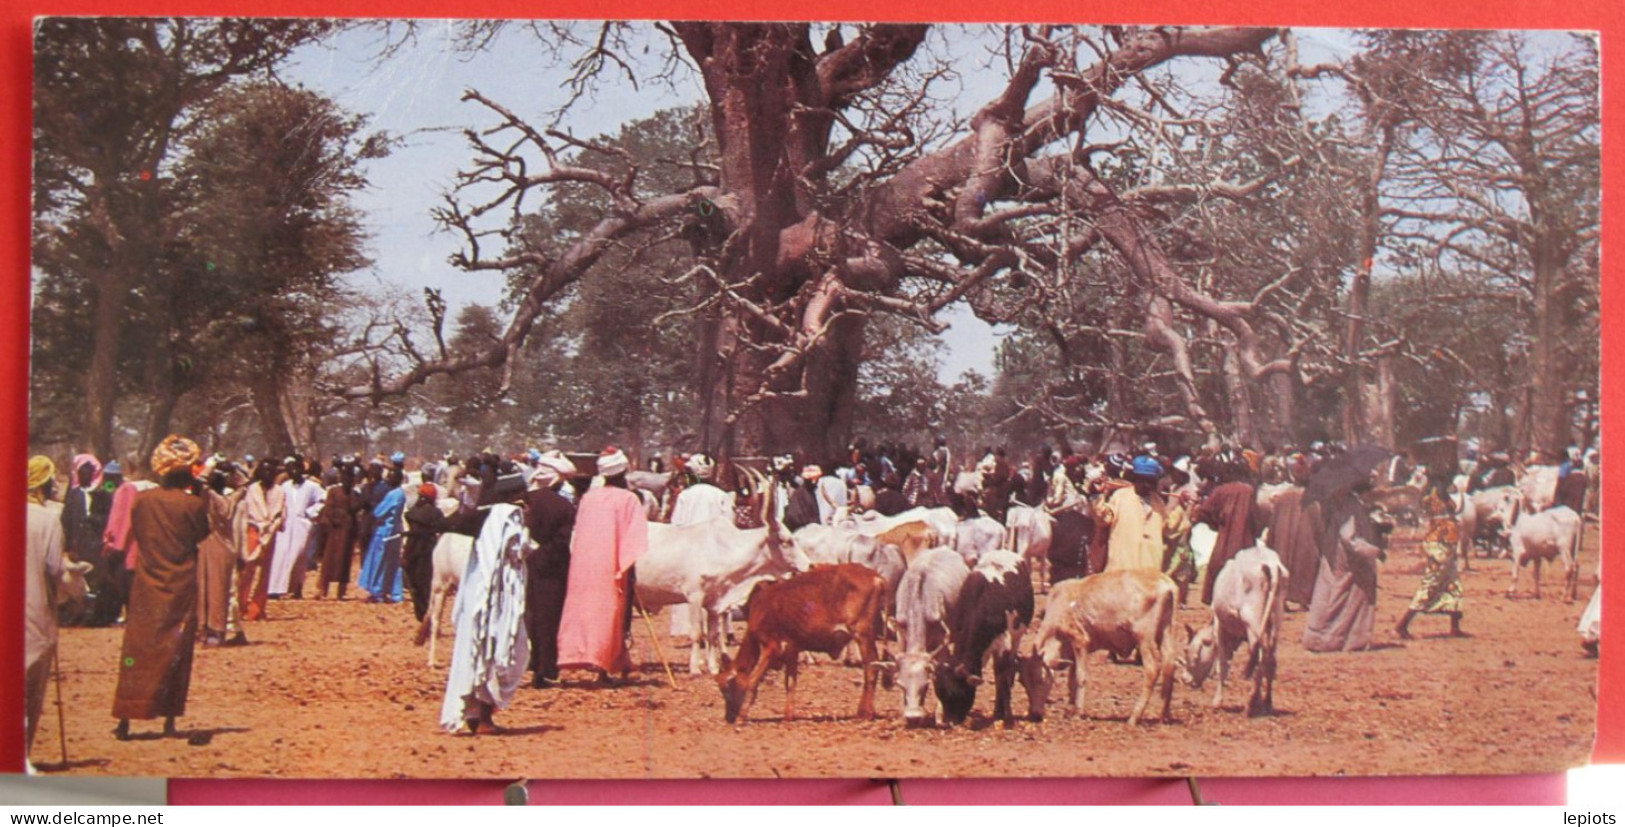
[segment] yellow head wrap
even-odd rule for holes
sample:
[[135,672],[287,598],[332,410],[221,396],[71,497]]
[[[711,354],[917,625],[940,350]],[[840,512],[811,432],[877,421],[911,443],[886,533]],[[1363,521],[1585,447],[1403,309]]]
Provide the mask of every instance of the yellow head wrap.
[[172,434],[165,438],[153,452],[150,465],[158,475],[162,476],[179,469],[188,468],[197,463],[201,455],[201,449],[195,442],[180,436]]
[[36,455],[28,460],[27,468],[28,474],[27,488],[31,491],[42,488],[54,478],[56,471],[54,463],[48,456]]

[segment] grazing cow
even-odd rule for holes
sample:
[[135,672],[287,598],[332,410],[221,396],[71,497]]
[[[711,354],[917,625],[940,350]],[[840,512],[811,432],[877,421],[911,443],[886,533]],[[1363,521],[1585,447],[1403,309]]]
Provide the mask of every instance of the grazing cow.
[[903,692],[903,714],[906,725],[915,726],[929,722],[931,717],[925,705],[932,686],[935,667],[944,654],[948,642],[949,626],[970,571],[958,553],[949,548],[935,548],[922,553],[908,569],[896,590],[895,615],[901,628],[903,651],[896,658],[896,680]]
[[801,651],[818,651],[837,658],[850,641],[857,641],[863,660],[863,687],[857,713],[859,718],[874,718],[876,672],[882,668],[877,643],[883,624],[886,584],[879,574],[855,563],[831,566],[820,566],[781,581],[766,581],[756,584],[746,603],[747,627],[736,658],[730,659],[724,652],[717,680],[725,702],[725,718],[729,723],[744,722],[766,670],[781,667],[785,676],[786,702],[784,718],[787,722],[794,717],[794,692]]
[[[812,565],[825,565],[851,563],[862,565],[880,574],[888,584],[886,604],[889,618],[893,596],[908,566],[901,550],[895,545],[881,543],[877,538],[861,534],[854,529],[812,524],[795,531],[793,538],[797,547]],[[854,648],[850,646],[844,662],[855,665],[859,656]]]
[[[1176,659],[1169,639],[1179,588],[1166,576],[1150,570],[1112,570],[1080,579],[1063,581],[1052,588],[1031,659],[1041,662],[1023,664],[1022,675],[1042,682],[1037,687],[1029,686],[1029,698],[1037,705],[1048,697],[1048,684],[1056,670],[1069,669],[1070,702],[1076,711],[1083,712],[1086,685],[1085,664],[1088,653],[1105,649],[1126,660],[1138,649],[1145,672],[1145,686],[1127,721],[1132,726],[1139,722],[1159,681],[1162,686],[1162,721],[1169,719]],[[1035,716],[1043,715],[1042,705],[1030,712]]]
[[971,712],[984,664],[992,660],[996,690],[994,714],[1007,728],[1013,724],[1011,697],[1019,666],[1017,658],[1023,634],[1033,619],[1035,602],[1029,566],[1012,552],[995,549],[982,557],[967,578],[951,618],[950,656],[936,664],[934,685],[945,725],[963,724]]
[[1521,502],[1514,498],[1509,506],[1503,506],[1499,514],[1503,527],[1502,534],[1510,541],[1512,577],[1507,593],[1508,598],[1515,595],[1520,568],[1532,561],[1534,565],[1534,597],[1539,600],[1541,564],[1545,561],[1561,559],[1565,569],[1565,598],[1572,603],[1577,597],[1579,569],[1576,562],[1583,533],[1583,520],[1579,514],[1566,506],[1558,506],[1534,514],[1525,510]]
[[984,516],[962,521],[957,524],[954,535],[954,547],[970,566],[974,566],[985,556],[1000,549],[1004,545],[1005,528],[994,519]]
[[[455,593],[467,568],[474,541],[474,536],[446,531],[439,537],[431,554],[432,567],[431,594],[428,607],[415,639],[416,645],[428,644],[428,666],[434,668],[438,635],[447,596]],[[456,498],[440,498],[435,504],[447,518],[454,515],[460,506]]]
[[[693,629],[689,674],[699,674],[703,657],[706,669],[715,675],[720,669],[722,616],[745,597],[753,581],[806,570],[810,564],[778,519],[772,491],[763,500],[761,516],[763,527],[743,530],[726,520],[714,520],[682,527],[650,522],[648,551],[634,566],[637,596],[644,608],[687,605]],[[761,481],[760,474],[752,470],[751,474]]]
[[905,561],[911,564],[918,555],[927,549],[935,547],[946,541],[930,524],[924,521],[916,521],[897,525],[878,535],[875,539],[881,545],[891,545],[897,547],[903,554]]
[[1037,508],[1012,504],[1007,515],[1007,548],[1027,560],[1038,574],[1040,586],[1044,589],[1048,588],[1050,571],[1048,555],[1053,538],[1054,518],[1041,507]]
[[1244,639],[1248,646],[1248,661],[1244,677],[1253,678],[1254,688],[1246,710],[1249,716],[1273,714],[1273,685],[1276,667],[1276,649],[1284,611],[1285,585],[1289,573],[1275,551],[1260,545],[1240,551],[1221,571],[1215,582],[1212,623],[1198,631],[1187,628],[1189,636],[1185,659],[1180,665],[1180,677],[1186,684],[1199,689],[1217,662],[1218,670],[1212,706],[1220,706],[1231,659]]

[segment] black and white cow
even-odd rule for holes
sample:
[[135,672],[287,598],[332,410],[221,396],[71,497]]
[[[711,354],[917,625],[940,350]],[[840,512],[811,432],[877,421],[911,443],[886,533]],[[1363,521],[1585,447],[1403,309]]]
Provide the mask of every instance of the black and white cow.
[[942,710],[943,722],[949,725],[964,723],[974,706],[976,686],[980,683],[984,664],[992,660],[996,684],[995,714],[1007,727],[1013,724],[1011,697],[1018,670],[1017,656],[1021,637],[1033,620],[1035,600],[1028,563],[1015,553],[996,549],[983,555],[966,580],[951,622],[950,657],[936,664],[935,688]]

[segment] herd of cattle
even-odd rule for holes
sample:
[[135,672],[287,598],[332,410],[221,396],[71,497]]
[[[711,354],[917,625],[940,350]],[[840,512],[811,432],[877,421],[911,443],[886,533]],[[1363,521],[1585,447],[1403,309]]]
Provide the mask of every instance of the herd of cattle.
[[[889,517],[873,512],[841,513],[832,525],[812,524],[791,533],[779,522],[771,486],[754,474],[761,492],[760,528],[742,529],[725,520],[678,527],[650,521],[648,551],[635,565],[636,598],[645,611],[667,606],[690,614],[689,673],[714,675],[722,690],[727,722],[744,722],[767,672],[783,671],[786,721],[794,717],[795,684],[804,658],[818,652],[863,668],[858,717],[874,717],[877,683],[901,688],[903,717],[910,726],[933,722],[928,699],[935,694],[943,724],[956,725],[969,718],[985,669],[991,664],[995,690],[994,717],[1011,725],[1014,687],[1019,680],[1027,696],[1029,720],[1042,720],[1054,682],[1065,672],[1070,706],[1081,714],[1085,704],[1087,655],[1104,650],[1121,660],[1139,659],[1145,683],[1127,721],[1137,725],[1156,692],[1166,721],[1176,678],[1197,689],[1214,676],[1213,707],[1219,707],[1234,653],[1246,644],[1245,676],[1254,682],[1246,713],[1270,715],[1287,572],[1278,554],[1261,544],[1234,557],[1217,577],[1210,624],[1186,631],[1187,646],[1179,653],[1173,627],[1179,589],[1156,571],[1115,571],[1049,584],[1047,554],[1054,521],[1043,509],[1013,505],[1004,525],[984,515],[963,520],[950,508],[917,508]],[[1537,468],[1521,484],[1465,494],[1465,478],[1454,493],[1466,562],[1479,527],[1493,524],[1512,554],[1513,588],[1522,564],[1535,560],[1538,597],[1540,560],[1561,559],[1568,571],[1568,597],[1573,600],[1582,518],[1567,508],[1544,510],[1551,500]],[[431,668],[444,602],[465,569],[473,538],[448,532],[435,547],[433,596],[417,642],[428,642]],[[1411,493],[1394,486],[1377,492],[1377,506],[1401,513]],[[732,659],[724,650],[730,612],[745,617],[744,635]],[[1258,489],[1259,506],[1267,512],[1281,485],[1265,484]],[[1045,610],[1035,624],[1037,594],[1047,592]]]

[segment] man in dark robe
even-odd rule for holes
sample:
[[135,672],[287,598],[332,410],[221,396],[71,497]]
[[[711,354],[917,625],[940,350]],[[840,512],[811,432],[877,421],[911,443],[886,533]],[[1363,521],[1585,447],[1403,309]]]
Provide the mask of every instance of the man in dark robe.
[[786,528],[793,532],[804,526],[821,522],[815,487],[816,483],[822,476],[822,470],[816,465],[807,465],[802,470],[800,480],[793,490],[786,508],[783,522]]
[[376,519],[373,512],[389,489],[383,482],[383,463],[375,459],[367,467],[358,486],[357,493],[358,498],[356,514],[356,539],[359,554],[365,555],[370,545],[376,526]]
[[1202,600],[1204,604],[1212,605],[1213,585],[1220,570],[1240,551],[1254,546],[1263,527],[1256,505],[1256,490],[1247,480],[1250,473],[1244,459],[1227,451],[1218,466],[1220,482],[1197,509],[1193,522],[1203,522],[1214,528],[1218,535],[1203,579]]
[[576,507],[558,492],[566,480],[577,472],[573,462],[556,449],[541,455],[524,501],[526,526],[536,550],[527,558],[526,605],[526,623],[531,645],[530,665],[533,686],[539,689],[554,685],[558,678],[558,632],[568,586],[572,532]]
[[116,621],[119,609],[117,590],[109,563],[104,555],[103,536],[111,510],[112,491],[103,487],[101,464],[90,454],[80,454],[73,459],[74,486],[66,493],[61,520],[66,552],[74,561],[90,564],[93,568],[86,575],[87,586],[94,595],[93,601],[62,619],[64,624],[103,628]]
[[171,434],[155,449],[150,465],[161,478],[160,487],[138,495],[132,508],[131,529],[138,551],[123,640],[113,714],[119,721],[114,736],[127,741],[130,719],[165,718],[164,735],[175,735],[175,719],[184,714],[190,683],[197,626],[197,569],[200,544],[210,533],[208,501],[192,491],[200,450],[193,441]]
[[894,516],[908,510],[911,507],[906,496],[903,495],[891,481],[882,480],[875,497],[875,511],[885,516]]
[[420,486],[417,500],[404,516],[407,527],[402,555],[402,564],[405,581],[410,593],[416,618],[420,622],[424,619],[428,610],[433,583],[433,551],[441,535],[451,529],[451,523],[438,504],[438,487],[431,483],[425,483]]

